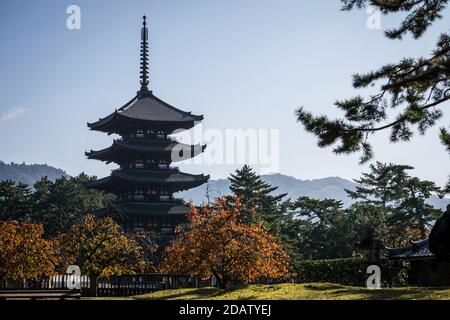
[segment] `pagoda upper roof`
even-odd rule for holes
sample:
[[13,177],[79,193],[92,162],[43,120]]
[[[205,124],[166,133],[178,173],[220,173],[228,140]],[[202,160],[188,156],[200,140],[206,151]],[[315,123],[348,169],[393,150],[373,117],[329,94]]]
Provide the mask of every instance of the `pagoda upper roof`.
[[[114,140],[113,144],[109,147],[98,151],[91,151],[85,153],[88,158],[92,159],[96,159],[104,161],[112,161],[114,157],[114,153],[125,151],[138,153],[157,154],[170,154],[176,147],[178,151],[183,149],[183,153],[189,152],[190,157],[194,157],[203,152],[207,145],[191,145],[175,142],[177,141],[155,139],[155,140],[140,139],[138,140]],[[179,161],[188,159],[185,153],[184,156],[180,156]]]
[[154,123],[163,124],[173,127],[183,129],[187,129],[193,127],[194,123],[203,120],[203,115],[194,115],[190,112],[183,111],[174,107],[153,95],[152,91],[148,91],[144,93],[139,93],[131,100],[129,102],[106,117],[100,119],[96,122],[92,123],[88,123],[88,127],[94,130],[109,132],[114,132],[114,126],[120,122],[134,121],[143,122],[150,124]]
[[170,187],[175,190],[181,191],[196,187],[208,181],[210,175],[196,175],[184,173],[176,170],[163,170],[159,169],[151,170],[142,170],[130,170],[122,171],[118,170],[113,172],[110,176],[97,180],[88,182],[87,185],[89,187],[113,192],[118,189],[123,188],[125,184],[156,185],[162,185]]

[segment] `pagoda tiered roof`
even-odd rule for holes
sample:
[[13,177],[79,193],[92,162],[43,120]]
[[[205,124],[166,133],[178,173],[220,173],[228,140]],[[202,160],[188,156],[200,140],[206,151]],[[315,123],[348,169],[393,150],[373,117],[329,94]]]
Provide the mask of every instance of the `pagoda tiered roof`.
[[96,122],[92,123],[88,123],[88,127],[92,130],[100,131],[109,133],[113,132],[118,133],[120,127],[125,127],[132,128],[138,123],[149,126],[164,126],[173,130],[178,129],[190,129],[198,122],[203,121],[203,115],[194,115],[190,112],[185,112],[174,107],[158,98],[150,91],[138,94],[133,99],[123,106],[106,117],[100,119]]
[[179,161],[188,159],[196,156],[202,153],[206,147],[206,145],[190,145],[176,142],[176,141],[156,139],[154,140],[141,139],[137,140],[115,140],[111,146],[102,150],[86,152],[86,156],[90,159],[95,159],[103,161],[112,162],[114,161],[115,155],[124,152],[166,155],[170,156],[173,151],[176,150],[183,151],[182,155],[178,154],[181,159],[171,159],[174,161]]
[[196,187],[208,181],[210,175],[196,175],[180,172],[177,170],[170,169],[166,170],[159,169],[151,170],[138,169],[136,170],[128,170],[124,171],[118,170],[112,172],[111,176],[106,177],[95,181],[90,181],[87,186],[91,188],[99,189],[112,192],[122,188],[126,188],[127,184],[140,185],[150,185],[163,186],[173,189],[171,190],[181,191]]

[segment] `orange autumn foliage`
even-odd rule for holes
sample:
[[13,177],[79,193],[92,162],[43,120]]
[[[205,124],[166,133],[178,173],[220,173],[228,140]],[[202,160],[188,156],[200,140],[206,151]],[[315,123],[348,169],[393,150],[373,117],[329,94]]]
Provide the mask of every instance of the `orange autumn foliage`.
[[0,223],[0,280],[4,277],[12,280],[21,279],[29,279],[41,276],[48,276],[53,274],[55,270],[55,265],[59,262],[54,254],[56,245],[55,241],[43,239],[44,230],[42,224],[31,224],[12,220],[7,222]]
[[[428,237],[429,233],[428,227],[424,232],[419,224],[417,224],[417,227],[411,226],[406,226],[402,228],[394,227],[388,228],[385,237],[384,242],[390,247],[396,247],[407,246],[412,242],[421,240]],[[425,238],[424,234],[425,232]]]
[[232,205],[225,199],[219,198],[211,207],[203,206],[200,211],[191,205],[191,212],[188,218],[189,222],[188,230],[180,233],[175,241],[165,250],[162,265],[162,272],[177,272],[195,276],[206,277],[215,276],[220,287],[226,287],[230,282],[237,281],[249,282],[263,277],[268,278],[279,278],[288,275],[289,259],[283,248],[271,234],[267,232],[261,224],[244,224],[239,217],[245,209],[238,198],[234,200]]
[[139,273],[145,270],[148,263],[144,258],[144,250],[139,244],[122,230],[120,226],[109,217],[103,218],[98,218],[92,215],[87,215],[83,217],[81,224],[72,225],[70,232],[64,234],[59,237],[60,247],[60,254],[64,262],[65,267],[72,264],[78,265],[81,269],[81,273],[94,277],[100,276],[105,277],[115,275]]

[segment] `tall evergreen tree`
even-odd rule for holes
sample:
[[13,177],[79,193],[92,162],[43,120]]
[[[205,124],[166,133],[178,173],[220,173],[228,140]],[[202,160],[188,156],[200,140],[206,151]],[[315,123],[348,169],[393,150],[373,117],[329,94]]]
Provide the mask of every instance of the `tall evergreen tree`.
[[103,207],[113,200],[113,196],[104,194],[96,190],[86,188],[83,184],[95,178],[82,174],[68,179],[63,177],[53,182],[44,177],[34,185],[35,191],[32,197],[34,206],[32,219],[34,222],[43,224],[47,235],[53,236],[59,233],[68,231],[73,224],[81,222],[81,218],[87,214],[91,214]]
[[20,182],[16,183],[12,181],[0,181],[0,221],[17,220],[25,221],[29,220],[32,210],[31,191],[28,185]]
[[412,170],[414,167],[403,165],[386,164],[379,162],[370,165],[370,172],[362,173],[362,178],[353,180],[356,184],[356,191],[346,190],[348,195],[351,199],[378,206],[385,208],[389,208],[397,205],[397,202],[401,201],[404,197],[404,185],[408,177],[406,170]]
[[85,188],[84,184],[93,178],[81,173],[79,176],[70,178],[62,177],[53,182],[46,177],[43,178],[34,184],[34,190],[24,183],[15,183],[11,181],[4,181],[0,182],[0,221],[18,220],[42,224],[44,225],[46,236],[52,236],[69,230],[72,224],[80,222],[83,215],[94,212],[99,209],[105,206],[114,200],[114,196],[91,189]]
[[420,230],[420,235],[422,239],[426,238],[429,230],[431,226],[431,222],[440,216],[441,210],[435,208],[425,201],[434,193],[440,193],[441,191],[435,184],[434,182],[421,180],[416,177],[410,177],[406,182],[404,187],[407,197],[402,202],[400,206],[401,211],[405,212],[405,217],[409,223],[404,227]]
[[[262,222],[265,227],[276,237],[277,237],[293,260],[298,260],[297,242],[299,240],[294,227],[294,219],[293,214],[289,212],[290,206],[290,200],[283,200],[287,194],[274,195],[278,187],[270,185],[262,180],[260,176],[255,173],[250,166],[244,165],[242,169],[238,170],[229,177],[231,184],[230,189],[235,197],[239,198],[241,202],[243,211],[240,218],[247,223]],[[233,201],[233,197],[227,197],[228,201]]]
[[357,241],[356,240],[354,220],[351,216],[346,214],[342,202],[332,199],[319,200],[306,197],[299,197],[292,205],[296,218],[294,226],[298,237],[298,253],[302,259],[327,259],[351,257],[356,248]]
[[370,165],[370,172],[364,173],[360,179],[355,180],[357,186],[355,191],[346,190],[350,198],[354,199],[358,202],[357,206],[352,208],[358,211],[366,209],[371,213],[375,207],[380,218],[376,219],[371,219],[372,222],[381,223],[377,226],[373,225],[369,226],[377,232],[377,236],[384,240],[388,244],[393,246],[401,244],[411,240],[419,240],[416,238],[425,238],[430,226],[430,222],[438,216],[439,210],[435,209],[425,201],[433,194],[442,192],[432,181],[424,181],[409,175],[407,171],[412,170],[414,167],[399,165],[378,163]]
[[[358,244],[358,246],[369,239],[383,240],[388,226],[387,215],[385,210],[383,210],[380,206],[365,202],[356,202],[345,210],[354,229],[355,238],[353,241],[354,244]],[[366,243],[370,247],[373,243]]]
[[[250,166],[244,165],[242,169],[236,170],[235,174],[231,174],[229,181],[231,182],[230,189],[235,197],[239,197],[243,205],[247,208],[247,213],[243,215],[243,219],[260,219],[268,223],[270,228],[276,228],[274,224],[278,223],[279,213],[279,207],[281,200],[288,194],[272,195],[278,188],[278,187],[270,185],[262,180],[260,176],[255,173]],[[248,214],[253,210],[251,209],[256,209],[257,215],[256,217],[252,217]]]

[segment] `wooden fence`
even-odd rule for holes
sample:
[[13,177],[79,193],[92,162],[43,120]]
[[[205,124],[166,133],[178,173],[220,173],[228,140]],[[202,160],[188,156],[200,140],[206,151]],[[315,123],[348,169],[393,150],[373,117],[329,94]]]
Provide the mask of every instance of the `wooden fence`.
[[212,285],[211,281],[202,281],[199,279],[181,275],[167,274],[156,274],[130,275],[116,276],[98,280],[97,291],[98,296],[127,296],[148,293],[168,289],[191,288],[197,288],[210,286]]
[[[154,292],[160,290],[186,288],[196,288],[212,286],[213,284],[211,280],[202,280],[198,278],[175,274],[153,273],[152,274],[130,275],[114,276],[106,278],[100,278],[97,280],[96,287],[97,296],[110,297],[126,296],[142,294]],[[70,288],[70,284],[74,284],[75,282],[79,282],[83,296],[88,296],[92,294],[93,290],[91,286],[91,282],[88,276],[57,275],[52,277],[41,278],[26,280],[8,280],[4,279],[0,281],[0,290],[39,290],[43,291],[48,290],[61,290]]]
[[68,275],[56,275],[51,277],[41,277],[33,279],[20,280],[16,280],[2,279],[0,282],[0,290],[59,290],[68,289],[70,284],[77,280],[81,282],[82,288],[89,288],[89,279],[87,276],[83,276],[76,278],[76,276]]

